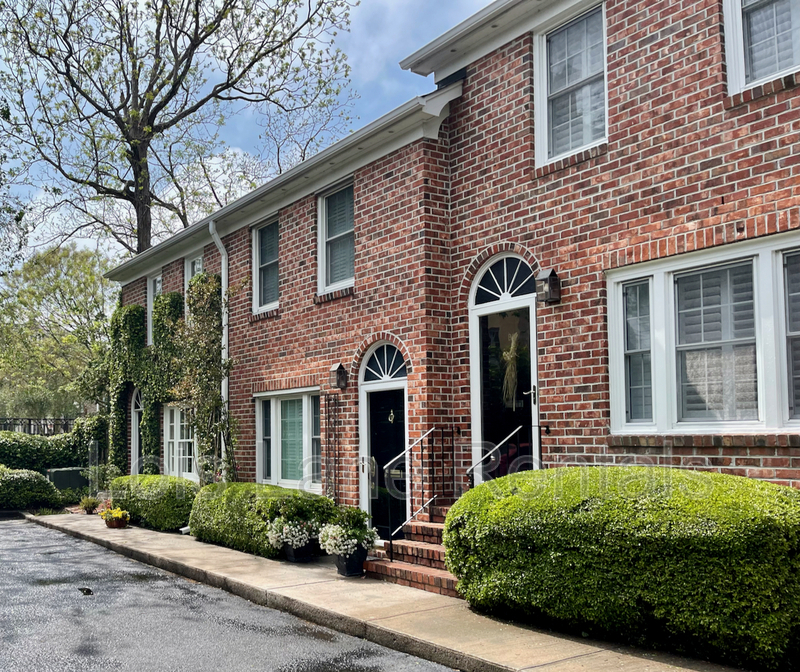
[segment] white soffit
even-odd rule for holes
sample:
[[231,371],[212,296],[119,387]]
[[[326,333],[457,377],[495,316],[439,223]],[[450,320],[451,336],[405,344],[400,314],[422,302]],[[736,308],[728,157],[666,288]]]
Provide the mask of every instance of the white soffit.
[[497,0],[479,12],[445,33],[400,62],[401,68],[426,77],[433,73],[436,83],[441,80],[547,21],[557,0]]

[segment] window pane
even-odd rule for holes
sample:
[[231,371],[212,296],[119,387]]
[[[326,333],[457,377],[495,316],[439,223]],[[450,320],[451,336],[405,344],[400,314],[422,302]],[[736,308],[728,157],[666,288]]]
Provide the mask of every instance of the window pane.
[[626,412],[628,421],[652,421],[652,402],[650,312],[649,281],[645,281],[624,287],[626,392],[627,401]]
[[272,444],[271,415],[271,401],[263,400],[261,409],[262,415],[262,458],[263,466],[262,477],[266,480],[270,480],[272,476],[272,453],[271,448]]
[[348,231],[352,231],[354,227],[354,207],[353,203],[354,195],[353,187],[351,186],[329,196],[325,199],[326,203],[326,220],[327,224],[326,241]]
[[320,415],[320,396],[311,396],[312,408],[312,483],[321,483],[321,438]]
[[279,300],[279,284],[278,263],[273,263],[259,269],[259,306],[265,306]]
[[800,417],[800,254],[794,254],[785,256],[785,283],[787,326],[788,338],[787,342],[789,379],[790,417],[795,418]]
[[677,278],[676,285],[680,420],[758,420],[758,409],[754,298],[752,264],[748,262],[736,266],[693,273]]
[[259,266],[278,260],[278,248],[279,242],[278,223],[273,223],[258,230],[259,242]]
[[743,24],[744,28],[746,77],[747,82],[758,80],[800,64],[800,3],[796,0],[777,0],[769,2],[746,0],[743,3]]
[[281,478],[287,480],[300,480],[303,475],[303,432],[302,399],[281,400]]
[[327,284],[332,284],[349,279],[354,277],[354,237],[352,233],[327,243]]

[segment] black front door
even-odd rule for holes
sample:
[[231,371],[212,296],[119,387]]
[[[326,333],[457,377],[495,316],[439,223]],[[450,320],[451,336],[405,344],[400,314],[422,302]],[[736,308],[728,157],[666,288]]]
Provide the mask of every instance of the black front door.
[[384,466],[403,451],[405,447],[405,390],[373,391],[368,396],[369,412],[370,456],[371,470],[370,489],[372,525],[377,528],[382,539],[389,539],[392,530],[401,525],[406,519],[406,465],[402,460],[389,471],[389,482],[385,480]]

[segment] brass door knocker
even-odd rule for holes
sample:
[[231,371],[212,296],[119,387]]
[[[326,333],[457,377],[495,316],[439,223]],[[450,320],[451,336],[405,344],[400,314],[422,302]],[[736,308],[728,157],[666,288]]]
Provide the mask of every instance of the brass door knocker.
[[393,424],[395,420],[395,415],[393,409],[390,412],[388,419],[389,422]]

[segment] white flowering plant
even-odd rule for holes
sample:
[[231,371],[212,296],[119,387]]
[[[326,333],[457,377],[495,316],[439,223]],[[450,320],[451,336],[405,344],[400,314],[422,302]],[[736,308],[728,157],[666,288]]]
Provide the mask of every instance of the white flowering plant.
[[321,548],[329,554],[349,557],[360,547],[369,550],[374,544],[378,537],[377,529],[369,527],[368,522],[369,518],[368,514],[354,507],[340,507],[334,522],[323,526],[320,531],[319,538]]
[[295,549],[300,548],[306,545],[313,539],[318,538],[320,530],[319,524],[314,521],[289,520],[282,516],[279,516],[268,525],[267,532],[268,542],[275,548],[280,549],[286,544]]

